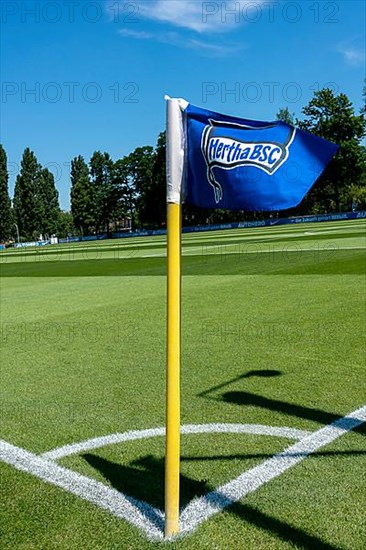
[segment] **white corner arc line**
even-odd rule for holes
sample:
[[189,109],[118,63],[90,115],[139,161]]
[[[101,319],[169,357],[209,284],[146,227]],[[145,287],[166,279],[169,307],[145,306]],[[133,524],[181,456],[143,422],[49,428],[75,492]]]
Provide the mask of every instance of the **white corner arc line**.
[[[311,433],[307,432],[303,438],[280,453],[242,474],[233,480],[204,496],[194,500],[182,510],[180,524],[180,535],[187,534],[197,528],[201,523],[283,473],[322,447],[330,443],[366,421],[366,405],[331,424]],[[48,458],[36,455],[0,439],[0,460],[23,472],[29,473],[49,483],[59,487],[92,503],[127,521],[142,530],[149,540],[163,540],[164,513],[145,502],[129,497],[97,481],[60,466]],[[182,427],[182,433],[205,433],[204,429],[214,426],[217,433],[227,424],[190,425]],[[115,435],[135,434],[135,439],[142,439],[142,433],[148,433],[148,437],[153,437],[152,432],[156,431],[156,435],[162,435],[163,427],[152,430],[144,430]],[[253,425],[233,425],[231,433],[240,433],[240,427]],[[90,449],[85,447],[86,442],[82,442],[84,446],[83,450]],[[89,441],[100,442],[101,438]],[[299,434],[293,438],[298,440]]]
[[[135,440],[155,437],[160,436],[165,436],[165,427],[161,427],[142,430],[137,430],[120,433],[116,433],[87,440],[77,443],[66,445],[46,452],[41,455],[44,458],[50,460],[57,460],[75,454],[88,451],[106,446]],[[298,440],[302,439],[312,432],[286,427],[275,427],[257,424],[241,424],[217,423],[213,424],[185,425],[181,426],[181,434],[222,433],[265,435],[290,439]]]
[[67,456],[84,452],[110,445],[152,437],[161,436],[165,436],[165,428],[153,428],[155,429],[137,430],[120,433],[116,433],[87,440],[78,443],[70,444],[46,452],[41,455],[44,459],[51,460],[57,460]]
[[148,504],[133,498],[127,497],[122,493],[102,483],[56,464],[21,448],[16,447],[5,441],[0,440],[0,460],[20,471],[31,474],[53,485],[57,486],[94,504],[127,521],[142,530],[149,538],[162,539],[163,535],[164,516],[161,511]]
[[248,494],[253,492],[266,483],[280,475],[320,448],[329,444],[366,421],[366,405],[342,418],[314,432],[287,449],[237,477],[237,478],[209,493],[192,501],[182,512],[180,522],[181,534],[193,531],[201,523],[230,505],[240,500]]

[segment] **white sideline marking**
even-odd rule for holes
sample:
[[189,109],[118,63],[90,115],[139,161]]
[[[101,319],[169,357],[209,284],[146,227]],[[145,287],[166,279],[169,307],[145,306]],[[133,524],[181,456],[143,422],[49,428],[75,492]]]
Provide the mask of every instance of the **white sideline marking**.
[[122,493],[102,483],[60,466],[39,456],[0,440],[0,460],[23,472],[29,473],[47,482],[57,486],[112,513],[116,516],[124,519],[145,532],[148,537],[162,538],[164,517],[161,511],[144,502],[126,496]]
[[320,448],[330,443],[366,421],[366,406],[365,406],[307,436],[302,440],[250,470],[245,472],[235,479],[208,494],[194,500],[183,510],[180,521],[181,533],[187,533],[197,528],[199,524],[230,505],[240,500],[245,496],[286,471]]
[[[291,439],[299,440],[312,433],[308,431],[285,427],[276,427],[254,424],[232,424],[222,423],[220,424],[181,425],[181,434],[216,433],[229,433],[261,435],[266,435]],[[71,455],[114,444],[141,439],[160,436],[165,436],[165,427],[156,428],[136,431],[130,431],[122,433],[118,433],[87,440],[79,443],[71,444],[45,452],[41,456],[46,459],[55,460]]]
[[[342,418],[314,432],[285,428],[259,425],[219,424],[185,425],[181,429],[181,434],[204,433],[244,433],[268,435],[298,439],[299,441],[261,464],[245,472],[233,480],[204,496],[193,500],[181,511],[180,528],[180,536],[192,531],[209,518],[283,473],[320,448],[330,443],[366,421],[366,405]],[[164,513],[145,502],[126,496],[122,493],[99,482],[58,465],[53,460],[78,452],[93,449],[114,443],[164,435],[165,428],[157,428],[110,435],[55,449],[39,456],[0,440],[0,460],[23,472],[29,473],[51,484],[55,485],[96,505],[125,520],[142,530],[150,540],[162,540],[164,536]]]

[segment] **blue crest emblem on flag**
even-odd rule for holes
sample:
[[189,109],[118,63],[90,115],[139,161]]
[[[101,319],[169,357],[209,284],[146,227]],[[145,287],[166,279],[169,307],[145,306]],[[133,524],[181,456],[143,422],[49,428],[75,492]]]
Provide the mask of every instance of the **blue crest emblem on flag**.
[[[223,190],[221,184],[215,177],[214,167],[226,170],[234,169],[243,166],[250,166],[258,168],[269,174],[273,174],[287,159],[289,155],[289,148],[296,134],[296,128],[290,126],[284,129],[284,141],[277,140],[273,142],[273,124],[261,128],[260,137],[258,133],[258,128],[254,126],[213,120],[209,119],[210,124],[206,126],[202,134],[202,152],[207,164],[207,177],[214,190],[215,203],[219,203],[223,197]],[[232,130],[240,130],[239,137]],[[257,141],[259,136],[262,141]],[[265,130],[270,130],[266,134]]]

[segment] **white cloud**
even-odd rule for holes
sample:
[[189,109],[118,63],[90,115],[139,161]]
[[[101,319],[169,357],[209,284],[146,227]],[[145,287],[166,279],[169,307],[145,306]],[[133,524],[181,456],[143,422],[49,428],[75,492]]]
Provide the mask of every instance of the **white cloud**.
[[[141,0],[135,4],[136,9],[133,15],[135,22],[142,23],[143,19],[154,21],[165,25],[164,30],[152,32],[150,28],[148,32],[138,29],[132,25],[119,30],[120,36],[143,40],[152,40],[182,48],[195,50],[201,54],[207,56],[223,57],[231,54],[243,48],[223,41],[217,38],[217,34],[232,30],[243,22],[255,10],[261,10],[265,0],[235,0],[210,2],[202,0]],[[204,33],[211,36],[215,34],[215,41],[196,38],[198,34],[202,37]],[[109,3],[106,9],[115,16],[115,3]],[[191,34],[180,32],[184,30],[191,31]],[[126,14],[121,12],[121,16]]]
[[249,20],[251,11],[256,13],[262,9],[263,0],[231,0],[224,2],[211,2],[196,0],[140,0],[138,5],[140,15],[146,18],[169,24],[201,33],[210,32],[224,32],[244,22]]
[[205,42],[198,40],[191,39],[186,42],[185,47],[200,50],[202,54],[214,55],[215,57],[220,56],[225,56],[233,53],[239,48],[232,47],[227,45],[223,45],[215,43],[216,44]]
[[142,31],[138,31],[131,29],[124,28],[126,29],[121,29],[118,31],[122,36],[145,40],[154,38],[153,34]]
[[357,66],[365,63],[365,51],[361,49],[359,49],[352,47],[347,47],[343,46],[339,48],[339,53],[341,53],[343,57],[347,64],[354,66]]
[[118,31],[121,36],[141,40],[152,40],[173,46],[189,49],[193,49],[199,51],[201,54],[209,56],[222,57],[233,53],[237,48],[232,47],[215,43],[211,43],[200,40],[184,38],[176,32],[170,32],[155,34],[129,29],[122,29]]

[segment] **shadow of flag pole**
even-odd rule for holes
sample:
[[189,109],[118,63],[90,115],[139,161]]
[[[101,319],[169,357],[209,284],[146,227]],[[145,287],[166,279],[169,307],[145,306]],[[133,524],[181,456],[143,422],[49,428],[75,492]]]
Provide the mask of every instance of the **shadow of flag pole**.
[[184,158],[182,118],[178,102],[166,96],[167,104],[167,264],[167,361],[166,384],[166,445],[165,468],[165,536],[169,537],[179,532],[179,489],[180,467],[180,373],[181,351],[181,191],[181,184]]

